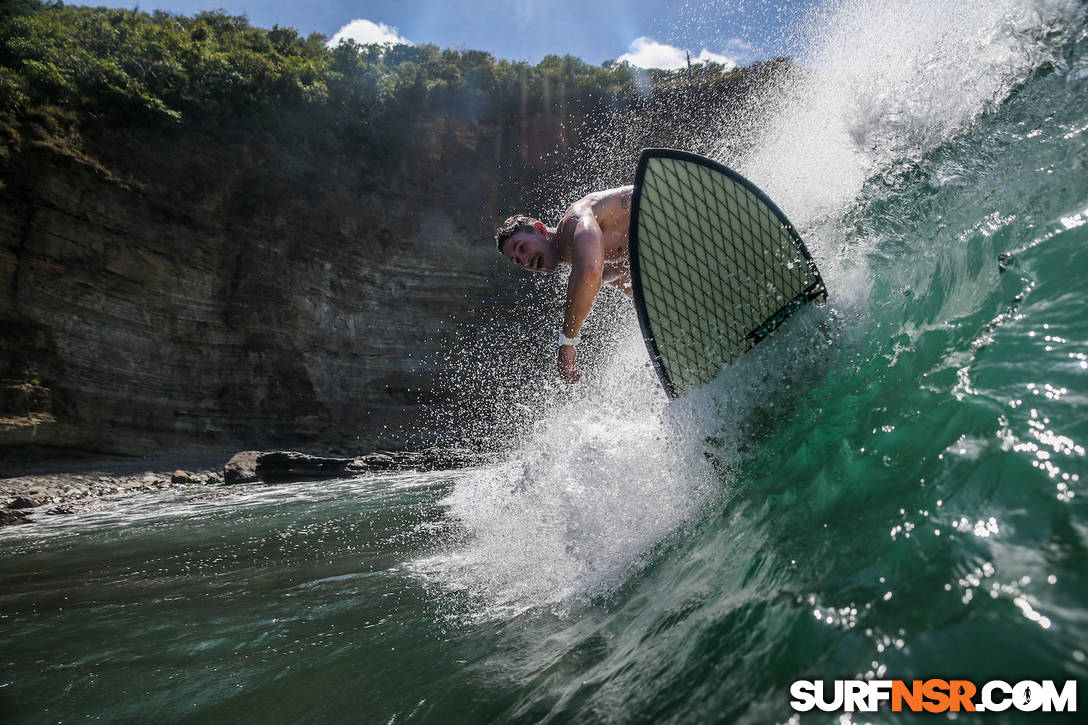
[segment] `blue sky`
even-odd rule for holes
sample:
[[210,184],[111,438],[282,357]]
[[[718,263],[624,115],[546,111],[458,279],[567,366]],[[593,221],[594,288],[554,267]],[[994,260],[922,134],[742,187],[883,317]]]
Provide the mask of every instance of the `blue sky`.
[[417,44],[430,43],[445,48],[485,50],[500,58],[538,62],[547,54],[571,54],[595,64],[624,57],[638,65],[664,67],[682,62],[686,51],[693,57],[743,64],[791,51],[789,43],[783,39],[814,0],[682,0],[678,2],[655,2],[651,0],[364,0],[132,0],[128,1],[105,0],[80,4],[159,10],[186,15],[217,7],[235,15],[246,15],[253,25],[261,27],[281,26],[297,28],[304,36],[316,31],[331,38],[342,31],[361,40],[404,40]]

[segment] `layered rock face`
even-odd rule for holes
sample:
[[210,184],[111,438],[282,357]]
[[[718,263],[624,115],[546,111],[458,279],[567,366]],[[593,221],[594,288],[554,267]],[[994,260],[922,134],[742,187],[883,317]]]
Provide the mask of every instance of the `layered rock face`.
[[180,445],[234,446],[335,441],[388,448],[416,444],[424,409],[449,393],[441,388],[453,319],[471,320],[481,306],[504,307],[519,297],[518,277],[495,253],[491,236],[495,222],[519,199],[511,180],[548,171],[531,165],[564,140],[557,121],[484,128],[439,117],[416,124],[412,156],[381,162],[294,149],[281,157],[275,141],[255,142],[230,131],[91,140],[94,162],[43,143],[28,144],[9,162],[0,194],[0,407],[0,445],[38,444],[136,453]]

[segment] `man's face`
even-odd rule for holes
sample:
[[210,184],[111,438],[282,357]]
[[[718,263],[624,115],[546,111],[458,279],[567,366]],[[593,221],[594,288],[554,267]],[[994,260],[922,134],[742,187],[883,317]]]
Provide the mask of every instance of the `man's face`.
[[511,236],[503,245],[503,253],[510,261],[530,271],[551,272],[555,270],[559,262],[557,251],[554,244],[550,243],[547,237],[546,230],[542,223],[538,223],[534,229],[520,231]]

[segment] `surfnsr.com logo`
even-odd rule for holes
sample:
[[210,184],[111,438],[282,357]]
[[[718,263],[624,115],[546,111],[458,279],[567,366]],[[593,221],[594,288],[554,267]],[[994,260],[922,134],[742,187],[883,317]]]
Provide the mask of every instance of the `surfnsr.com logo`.
[[1077,712],[1077,682],[1069,679],[1060,685],[1053,680],[1009,682],[994,679],[979,686],[968,680],[927,679],[923,680],[837,680],[830,682],[818,680],[800,680],[793,682],[790,689],[791,705],[796,712],[807,712],[816,709],[826,712],[874,712],[889,702],[891,712],[999,712],[1012,709],[1024,712]]

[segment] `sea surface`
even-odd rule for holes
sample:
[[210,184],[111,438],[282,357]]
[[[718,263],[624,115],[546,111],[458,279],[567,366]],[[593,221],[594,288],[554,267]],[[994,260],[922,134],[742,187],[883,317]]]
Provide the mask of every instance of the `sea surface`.
[[[795,679],[857,678],[1078,679],[1081,709],[1088,708],[1088,37],[1084,3],[1035,0],[888,3],[859,1],[828,4],[796,30],[802,53],[787,92],[768,99],[774,110],[742,145],[721,143],[718,158],[763,187],[801,231],[828,284],[830,301],[796,316],[704,390],[670,403],[660,389],[631,313],[614,320],[616,345],[582,384],[531,410],[532,423],[494,459],[463,470],[246,489],[227,498],[199,500],[180,490],[115,501],[103,509],[0,530],[0,720],[6,723],[105,722],[684,722],[796,723],[788,690]],[[932,722],[939,717],[881,713],[808,715],[803,722]],[[958,715],[959,722],[1020,723],[1028,716],[1010,712]],[[1076,715],[1035,715],[1037,721],[1076,721]]]

